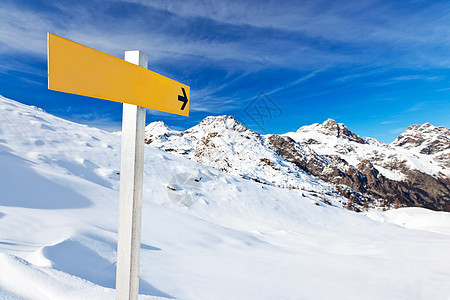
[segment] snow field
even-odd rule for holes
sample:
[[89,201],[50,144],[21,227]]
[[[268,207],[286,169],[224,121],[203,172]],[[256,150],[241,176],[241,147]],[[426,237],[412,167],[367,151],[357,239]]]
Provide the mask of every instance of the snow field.
[[[448,299],[450,295],[450,262],[447,258],[450,245],[448,214],[430,212],[423,209],[402,209],[384,213],[372,211],[365,215],[318,203],[317,198],[306,192],[276,188],[242,179],[148,146],[145,151],[144,191],[141,263],[140,298],[147,299]],[[5,98],[0,98],[0,299],[114,299],[117,232],[119,167],[120,163],[120,137],[97,129],[69,122]],[[175,203],[170,195],[189,193],[189,183],[180,183],[175,192],[168,188],[176,174],[186,174],[200,180],[199,188],[193,196],[195,203],[188,207]]]

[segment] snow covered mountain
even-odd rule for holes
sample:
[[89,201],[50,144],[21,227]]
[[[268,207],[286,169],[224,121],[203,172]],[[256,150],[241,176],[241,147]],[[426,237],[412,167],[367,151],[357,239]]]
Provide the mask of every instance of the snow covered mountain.
[[421,125],[412,125],[395,140],[391,145],[391,146],[404,148],[419,154],[428,155],[431,160],[436,162],[440,165],[442,170],[437,172],[441,172],[443,176],[449,176],[450,164],[450,129],[440,126],[441,127],[436,127],[428,123]]
[[[450,214],[417,208],[405,208],[384,212],[370,210],[362,215],[334,206],[324,205],[320,200],[334,201],[335,196],[327,194],[328,186],[319,194],[295,189],[280,188],[243,179],[147,145],[145,153],[140,280],[140,299],[385,299],[447,299],[450,295],[450,262],[447,258],[450,245]],[[120,136],[58,118],[32,107],[0,97],[0,299],[114,299],[120,154]],[[268,139],[254,134],[228,119],[225,125],[235,129],[236,137],[268,143]],[[183,133],[172,132],[159,123],[151,125],[161,132],[160,140]],[[313,178],[308,187],[318,189],[323,181]],[[264,150],[248,144],[249,155]],[[256,176],[271,174],[266,167],[261,167]],[[298,167],[293,163],[285,166],[294,172]],[[197,139],[186,139],[186,148]],[[230,149],[244,151],[236,144]],[[297,176],[313,177],[299,171]],[[211,138],[210,143],[220,143],[218,139]],[[273,161],[282,159],[273,154]]]
[[[343,124],[338,123],[330,119],[321,124],[315,124],[302,127],[294,133],[287,133],[286,135],[291,137],[297,141],[307,144],[317,152],[321,154],[336,155],[344,159],[353,165],[357,165],[364,160],[368,160],[376,166],[384,176],[394,180],[405,180],[405,174],[397,164],[402,164],[403,168],[418,170],[422,172],[435,177],[443,176],[450,177],[450,169],[446,168],[435,161],[430,161],[429,157],[410,151],[402,151],[403,149],[397,147],[401,145],[395,141],[391,145],[387,145],[372,138],[361,138],[352,132]],[[411,148],[402,147],[408,150]]]
[[231,116],[219,116],[217,117],[207,117],[197,125],[183,132],[172,131],[162,122],[151,123],[146,128],[145,138],[147,143],[169,152],[180,154],[201,163],[222,171],[266,184],[289,188],[298,188],[316,191],[315,187],[321,190],[329,185],[299,168],[294,164],[285,160],[267,146],[269,140],[244,126]]
[[346,197],[348,201],[336,196],[337,200],[347,205],[350,209],[359,210],[364,207],[390,207],[394,205],[417,206],[440,210],[450,210],[450,192],[448,182],[450,171],[448,164],[448,148],[438,142],[447,134],[440,127],[441,132],[421,139],[429,141],[428,147],[439,146],[432,159],[426,154],[393,144],[387,145],[372,138],[361,138],[344,126],[330,119],[321,124],[316,124],[302,127],[296,132],[279,135],[269,135],[261,136],[242,125],[230,116],[208,117],[197,125],[183,132],[172,131],[161,122],[149,124],[146,130],[146,142],[167,151],[176,153],[223,171],[274,186],[318,192],[317,186],[327,186],[328,195],[340,195]]
[[[342,160],[353,166],[365,168],[369,168],[375,175],[368,187],[372,191],[391,202],[397,199],[401,204],[409,206],[417,206],[440,210],[450,211],[450,168],[445,165],[449,163],[448,156],[449,150],[441,146],[440,140],[448,140],[450,136],[446,135],[449,131],[445,131],[440,126],[438,134],[432,130],[433,125],[413,125],[395,141],[390,146],[371,138],[360,138],[353,133],[343,124],[337,123],[333,120],[328,120],[321,124],[316,124],[301,127],[297,132],[285,134],[298,142],[307,144],[319,154],[334,159]],[[396,141],[403,140],[401,136],[409,136],[415,128],[429,128],[428,135],[421,135],[421,142],[425,145],[438,145],[439,149],[432,158],[426,153],[407,147]],[[364,172],[366,176],[370,176],[368,172]]]

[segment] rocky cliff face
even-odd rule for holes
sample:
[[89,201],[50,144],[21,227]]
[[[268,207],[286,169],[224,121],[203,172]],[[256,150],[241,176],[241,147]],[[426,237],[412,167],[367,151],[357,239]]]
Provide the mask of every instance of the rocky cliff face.
[[172,131],[161,122],[151,123],[146,129],[146,142],[167,151],[176,153],[226,172],[263,183],[286,188],[293,188],[318,193],[333,195],[350,209],[360,210],[366,207],[419,206],[439,210],[450,210],[448,142],[448,129],[425,124],[411,126],[390,146],[371,138],[361,138],[351,131],[344,125],[330,119],[321,124],[316,124],[302,127],[296,132],[283,135],[270,135],[262,136],[244,126],[230,116],[207,117],[197,125],[183,132]]

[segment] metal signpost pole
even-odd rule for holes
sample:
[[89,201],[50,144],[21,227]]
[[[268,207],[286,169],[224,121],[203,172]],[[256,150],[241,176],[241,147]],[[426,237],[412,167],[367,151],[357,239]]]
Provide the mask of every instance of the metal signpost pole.
[[[137,300],[139,291],[139,262],[141,231],[142,200],[143,188],[144,146],[144,137],[146,108],[130,104],[123,103],[122,140],[120,179],[119,214],[118,237],[117,262],[116,287],[116,300],[129,299]],[[139,65],[147,69],[148,61],[147,56],[139,51],[125,51],[125,58],[126,61]]]

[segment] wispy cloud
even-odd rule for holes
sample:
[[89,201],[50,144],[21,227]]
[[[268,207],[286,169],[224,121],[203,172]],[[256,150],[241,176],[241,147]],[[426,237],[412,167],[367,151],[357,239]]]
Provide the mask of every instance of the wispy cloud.
[[314,77],[318,74],[326,70],[326,67],[322,67],[322,68],[313,71],[308,74],[297,79],[290,83],[279,88],[274,89],[268,92],[266,92],[266,94],[271,95],[281,91],[303,83],[310,79]]
[[390,78],[377,80],[371,83],[372,85],[381,86],[393,85],[401,83],[407,83],[413,81],[431,82],[435,82],[442,81],[446,79],[446,77],[442,75],[437,76],[435,75],[406,75],[404,76],[395,76]]
[[407,129],[404,127],[400,127],[398,128],[394,128],[388,131],[392,134],[399,134],[405,131]]
[[406,112],[410,112],[419,111],[423,109],[428,105],[428,101],[422,101],[417,103],[416,103],[405,111]]
[[392,78],[392,81],[409,81],[413,80],[430,81],[438,81],[443,80],[446,78],[443,76],[433,76],[415,75],[409,75],[407,76],[401,76]]
[[[177,15],[198,18],[206,18],[227,24],[240,26],[244,25],[261,28],[269,28],[289,32],[299,32],[315,39],[321,39],[322,43],[334,46],[338,43],[346,44],[348,49],[354,45],[351,55],[353,59],[370,59],[377,64],[382,64],[387,62],[391,64],[430,65],[448,66],[447,48],[450,43],[450,21],[448,17],[450,10],[450,6],[448,2],[425,3],[408,1],[408,3],[388,1],[375,1],[371,0],[355,1],[285,1],[281,4],[277,1],[219,1],[206,3],[202,1],[193,1],[131,0],[134,2],[169,11]],[[431,56],[424,55],[424,49],[434,49],[435,55]],[[364,54],[361,51],[360,45],[364,45]],[[335,48],[338,56],[339,47]],[[367,49],[366,45],[372,46]]]
[[436,90],[439,92],[445,91],[449,91],[450,90],[450,86],[449,88],[444,88]]

